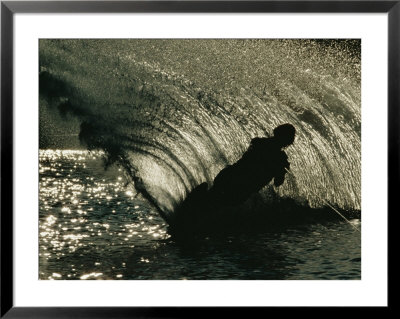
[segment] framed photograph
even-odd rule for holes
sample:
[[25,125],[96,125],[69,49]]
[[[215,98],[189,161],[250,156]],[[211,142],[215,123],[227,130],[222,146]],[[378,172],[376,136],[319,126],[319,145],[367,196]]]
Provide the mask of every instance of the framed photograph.
[[270,311],[276,307],[389,306],[388,285],[388,216],[397,207],[393,199],[399,183],[399,1],[1,1],[1,315],[8,318],[55,317],[105,318],[110,317],[186,317],[211,311],[219,315],[232,311]]

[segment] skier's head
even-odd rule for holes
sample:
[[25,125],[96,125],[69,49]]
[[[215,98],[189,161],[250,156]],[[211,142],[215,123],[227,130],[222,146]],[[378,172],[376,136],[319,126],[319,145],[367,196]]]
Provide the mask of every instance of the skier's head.
[[276,139],[278,143],[281,147],[285,147],[292,144],[294,142],[295,136],[295,129],[293,125],[289,124],[284,124],[277,127],[273,130],[275,141]]

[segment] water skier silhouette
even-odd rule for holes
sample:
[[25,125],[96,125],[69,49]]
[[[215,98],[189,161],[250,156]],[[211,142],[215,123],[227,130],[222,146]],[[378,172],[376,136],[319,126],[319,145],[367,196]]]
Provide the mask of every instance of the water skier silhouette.
[[256,137],[251,140],[249,148],[237,162],[221,170],[214,180],[212,187],[208,189],[208,183],[203,183],[199,185],[190,193],[185,201],[184,208],[195,209],[204,206],[204,200],[214,207],[238,205],[247,200],[252,194],[257,192],[273,180],[275,186],[279,186],[283,184],[285,177],[286,169],[290,170],[290,164],[287,155],[282,149],[292,144],[295,138],[295,128],[290,124],[284,124],[277,127],[273,130],[273,136],[268,138],[264,138]]
[[290,124],[284,124],[277,127],[273,130],[273,137],[265,138],[257,137],[251,140],[249,148],[237,162],[224,168],[215,178],[213,185],[208,191],[210,198],[216,206],[231,205],[237,205],[242,203],[251,196],[250,195],[257,192],[273,180],[275,186],[279,186],[283,184],[285,177],[286,169],[290,169],[290,165],[287,155],[282,149],[292,144],[295,138],[295,128]]
[[257,137],[251,140],[249,148],[237,162],[224,168],[215,178],[211,189],[206,182],[199,185],[194,189],[190,193],[177,209],[175,223],[174,227],[190,232],[195,228],[201,229],[204,225],[208,225],[209,219],[213,219],[216,223],[220,214],[216,214],[221,208],[233,206],[237,206],[243,203],[253,194],[257,192],[274,180],[274,185],[278,186],[282,185],[285,179],[285,175],[290,168],[290,164],[287,155],[282,149],[292,144],[295,138],[295,128],[290,124],[284,124],[274,128],[272,137]]

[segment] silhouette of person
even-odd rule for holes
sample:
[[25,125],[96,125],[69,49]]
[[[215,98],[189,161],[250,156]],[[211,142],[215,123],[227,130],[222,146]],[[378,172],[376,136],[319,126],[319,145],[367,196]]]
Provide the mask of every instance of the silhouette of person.
[[206,181],[199,185],[190,192],[187,197],[177,208],[173,223],[170,223],[169,231],[177,236],[183,236],[190,235],[195,229],[200,230],[206,225],[209,226],[209,219],[213,220],[217,222],[215,218],[220,215],[213,213],[224,207],[239,205],[246,201],[252,194],[257,192],[273,180],[275,186],[279,186],[283,184],[285,178],[286,170],[291,167],[286,154],[282,149],[290,145],[294,142],[295,134],[295,128],[290,124],[284,124],[277,127],[273,130],[273,137],[265,138],[261,138],[257,137],[251,140],[249,148],[237,162],[221,170],[214,180],[212,187],[210,189]]
[[295,128],[290,124],[284,124],[277,127],[273,130],[273,137],[267,138],[261,138],[257,137],[251,140],[249,148],[237,162],[224,168],[215,178],[213,185],[209,190],[209,194],[214,206],[235,205],[243,203],[251,194],[255,193],[268,184],[274,179],[274,185],[279,186],[283,184],[285,178],[286,170],[290,168],[290,164],[287,155],[282,149],[292,144],[295,138]]

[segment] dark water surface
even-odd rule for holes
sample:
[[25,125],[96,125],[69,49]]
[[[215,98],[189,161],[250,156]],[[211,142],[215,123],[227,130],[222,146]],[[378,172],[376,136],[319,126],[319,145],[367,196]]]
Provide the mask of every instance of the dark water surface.
[[[342,220],[289,226],[255,235],[243,234],[217,238],[205,238],[192,243],[177,243],[169,236],[165,222],[141,200],[135,198],[136,191],[126,181],[122,171],[114,166],[105,172],[100,152],[40,150],[39,260],[39,279],[109,279],[113,280],[152,279],[328,279],[361,279],[361,253],[360,234]],[[360,228],[360,219],[352,219],[351,223]]]

